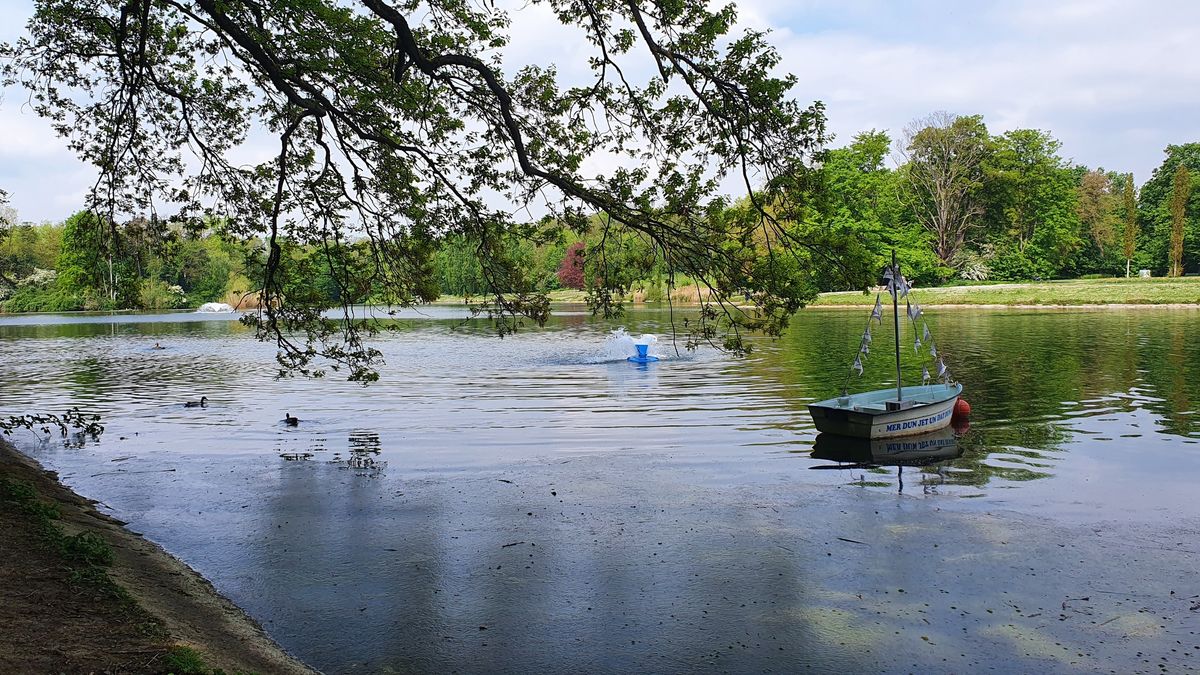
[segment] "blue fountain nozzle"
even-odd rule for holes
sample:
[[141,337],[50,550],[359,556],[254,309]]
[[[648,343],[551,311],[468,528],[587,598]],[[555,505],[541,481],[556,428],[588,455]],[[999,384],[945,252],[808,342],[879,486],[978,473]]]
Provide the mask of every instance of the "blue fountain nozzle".
[[650,356],[648,353],[649,343],[635,343],[635,347],[638,353],[634,356],[628,357],[628,361],[636,363],[648,363],[657,361],[660,359],[655,356]]

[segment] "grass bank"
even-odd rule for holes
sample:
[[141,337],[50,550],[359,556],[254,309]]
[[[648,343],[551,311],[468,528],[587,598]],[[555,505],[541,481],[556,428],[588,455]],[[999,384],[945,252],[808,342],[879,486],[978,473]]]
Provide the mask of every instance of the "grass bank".
[[67,672],[173,673],[211,675],[241,673],[312,673],[275,645],[261,628],[194,571],[152,543],[124,528],[122,523],[98,512],[91,503],[58,483],[55,476],[0,440],[0,599],[0,673]]
[[[913,289],[913,297],[925,306],[946,305],[1064,306],[1115,305],[1200,305],[1200,277],[1183,278],[1131,279],[1120,278],[1088,279],[1019,283],[986,284]],[[875,301],[875,293],[839,292],[822,294],[811,306],[873,305]]]
[[[1177,278],[1128,279],[1122,278],[1062,280],[1039,282],[982,284],[914,289],[914,296],[922,305],[1077,306],[1116,305],[1200,305],[1200,277]],[[822,293],[810,306],[853,306],[874,304],[875,293],[851,292]],[[585,291],[558,290],[548,293],[551,303],[585,303]],[[690,295],[681,294],[673,299],[677,305],[696,304],[695,288],[689,288]],[[437,302],[445,304],[463,304],[463,297],[443,296]],[[642,304],[642,295],[636,292],[630,300],[633,304]],[[664,301],[654,306],[667,306]]]

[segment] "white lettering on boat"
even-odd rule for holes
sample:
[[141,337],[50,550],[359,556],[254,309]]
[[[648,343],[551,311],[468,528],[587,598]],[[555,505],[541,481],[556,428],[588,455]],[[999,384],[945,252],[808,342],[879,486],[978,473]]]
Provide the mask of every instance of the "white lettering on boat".
[[950,416],[953,411],[952,407],[933,416],[893,423],[886,425],[886,431],[889,432],[905,430],[924,427],[932,425]]

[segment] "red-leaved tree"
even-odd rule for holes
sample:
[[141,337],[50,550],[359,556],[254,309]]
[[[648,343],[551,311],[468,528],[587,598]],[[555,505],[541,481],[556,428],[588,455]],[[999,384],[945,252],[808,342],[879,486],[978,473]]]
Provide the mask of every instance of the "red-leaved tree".
[[572,244],[567,249],[557,271],[557,276],[563,288],[580,289],[585,289],[584,264],[584,243],[580,241]]

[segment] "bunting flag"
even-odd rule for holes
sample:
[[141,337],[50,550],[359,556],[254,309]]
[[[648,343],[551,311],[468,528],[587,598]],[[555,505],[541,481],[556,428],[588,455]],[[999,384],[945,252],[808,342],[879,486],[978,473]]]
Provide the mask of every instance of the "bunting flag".
[[856,371],[859,376],[861,376],[863,372],[863,366],[860,358],[857,355],[852,366],[852,370]]
[[872,342],[873,338],[872,336],[870,327],[868,323],[862,339],[863,341],[868,343]]
[[915,352],[919,352],[920,348],[921,348],[922,344],[920,337],[916,337],[914,341],[914,350]]
[[923,325],[923,336],[922,334],[923,340],[927,343],[931,343],[932,339],[931,333],[928,327],[927,323]]
[[869,348],[868,343],[864,341],[860,346],[860,354],[864,355],[868,355],[870,352]]
[[945,376],[948,372],[948,369],[940,357],[936,363],[936,375],[939,377]]
[[927,383],[931,378],[930,374],[927,368],[923,366],[922,369],[922,384]]
[[902,275],[898,275],[897,282],[899,290],[899,298],[906,298],[911,288],[910,284]]
[[936,344],[932,342],[929,343],[930,349],[930,354],[931,358],[938,359],[938,353],[936,348]]
[[906,302],[908,318],[915,323],[921,315],[922,311],[918,305]]
[[[880,297],[880,294],[877,294],[876,302],[870,318],[875,320],[881,324],[882,320],[882,306]],[[868,324],[868,331],[869,329],[869,322]]]

